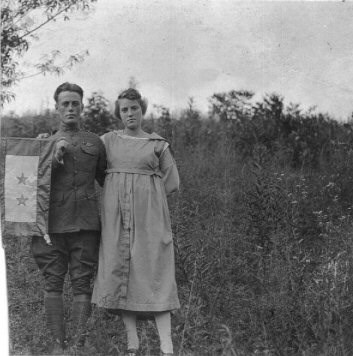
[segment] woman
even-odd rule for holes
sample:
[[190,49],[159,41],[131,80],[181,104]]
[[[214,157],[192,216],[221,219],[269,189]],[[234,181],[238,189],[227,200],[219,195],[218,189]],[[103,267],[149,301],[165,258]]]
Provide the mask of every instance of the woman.
[[99,265],[93,293],[92,302],[101,307],[118,310],[121,314],[126,328],[128,341],[128,355],[135,355],[139,347],[136,325],[137,314],[153,314],[160,338],[162,355],[173,355],[171,331],[170,311],[179,307],[175,277],[174,254],[170,219],[166,196],[179,189],[179,177],[176,165],[166,140],[154,133],[148,134],[141,129],[141,122],[148,106],[139,93],[136,89],[127,89],[120,94],[116,103],[115,113],[123,122],[125,130],[109,132],[101,137],[107,150],[108,168],[102,198],[102,237],[99,254]]

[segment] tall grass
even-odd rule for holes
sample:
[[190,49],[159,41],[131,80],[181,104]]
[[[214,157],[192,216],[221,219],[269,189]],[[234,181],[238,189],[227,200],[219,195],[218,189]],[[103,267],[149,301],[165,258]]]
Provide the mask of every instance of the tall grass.
[[[253,111],[236,109],[237,120],[204,118],[190,106],[176,121],[164,108],[163,115],[157,120],[145,122],[146,129],[152,129],[167,137],[171,143],[181,176],[181,191],[170,200],[176,257],[176,268],[181,308],[173,314],[173,338],[177,355],[221,355],[225,356],[264,355],[348,355],[345,346],[346,330],[352,327],[353,283],[352,185],[353,175],[352,131],[349,125],[339,124],[324,116],[304,114],[284,109],[275,97]],[[8,239],[6,243],[8,273],[11,349],[13,354],[43,354],[46,349],[46,333],[42,300],[43,281],[29,253],[29,241]],[[87,355],[122,355],[126,345],[122,321],[116,316],[95,308],[90,321]],[[141,321],[139,327],[142,355],[158,355],[159,349],[156,327],[151,321]],[[68,280],[65,285],[65,298],[68,303],[72,299]],[[66,308],[66,319],[70,322],[70,307]]]

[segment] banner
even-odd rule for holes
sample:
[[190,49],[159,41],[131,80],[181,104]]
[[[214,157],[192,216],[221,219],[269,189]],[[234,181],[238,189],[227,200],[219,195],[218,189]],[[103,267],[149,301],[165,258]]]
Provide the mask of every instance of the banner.
[[47,233],[50,191],[51,173],[51,164],[54,141],[45,139],[21,138],[1,138],[0,173],[1,222],[3,236],[24,236],[28,237],[36,235],[43,236]]

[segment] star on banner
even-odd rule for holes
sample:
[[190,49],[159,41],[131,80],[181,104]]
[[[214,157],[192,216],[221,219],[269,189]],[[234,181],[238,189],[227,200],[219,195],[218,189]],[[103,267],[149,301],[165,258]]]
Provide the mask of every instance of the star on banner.
[[15,198],[18,200],[18,204],[16,205],[22,205],[26,206],[26,202],[28,199],[29,198],[25,198],[23,195],[22,193],[20,198]]
[[18,181],[18,184],[22,184],[20,183],[26,184],[26,179],[27,181],[28,177],[25,177],[23,171],[20,177],[17,177]]

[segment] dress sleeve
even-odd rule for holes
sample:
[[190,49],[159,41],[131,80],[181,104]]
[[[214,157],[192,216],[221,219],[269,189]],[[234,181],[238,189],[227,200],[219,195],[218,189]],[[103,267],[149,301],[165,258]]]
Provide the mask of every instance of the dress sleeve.
[[159,159],[160,169],[163,175],[162,179],[165,187],[166,193],[168,195],[178,190],[179,188],[179,182],[180,182],[178,170],[174,159],[169,148],[169,144],[167,142],[164,147],[163,151]]

